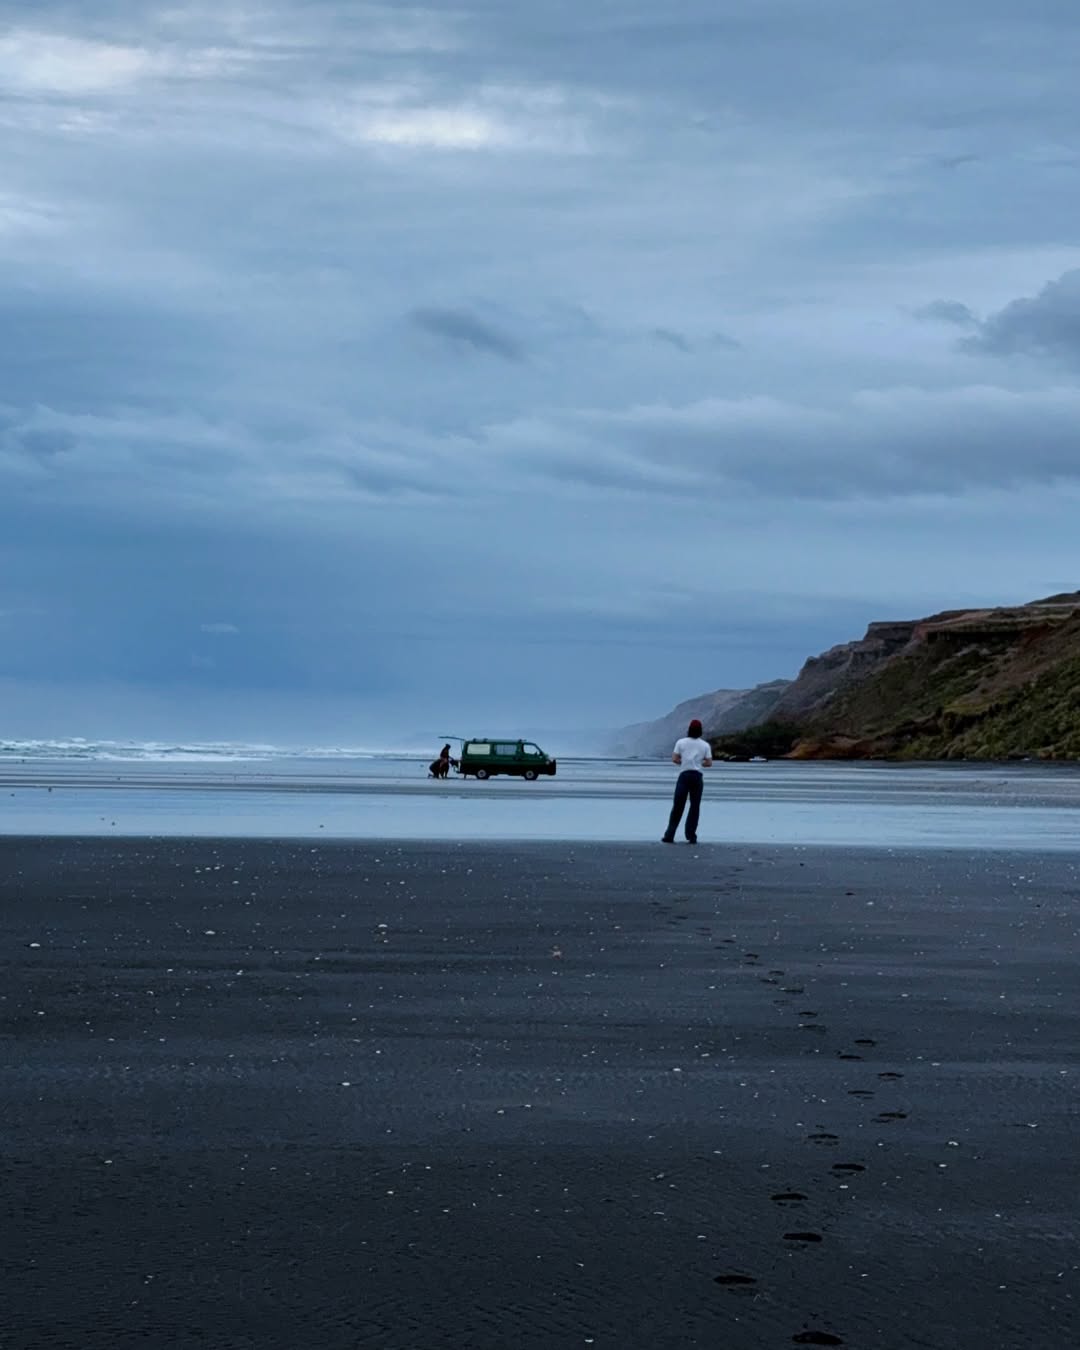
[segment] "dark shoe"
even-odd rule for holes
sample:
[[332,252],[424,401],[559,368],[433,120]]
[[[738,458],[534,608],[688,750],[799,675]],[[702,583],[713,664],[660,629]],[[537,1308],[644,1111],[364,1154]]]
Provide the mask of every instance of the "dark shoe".
[[687,843],[693,845],[697,845],[698,841],[696,836],[692,837],[687,836]]
[[662,837],[661,842],[668,844],[675,844],[675,839],[666,835]]

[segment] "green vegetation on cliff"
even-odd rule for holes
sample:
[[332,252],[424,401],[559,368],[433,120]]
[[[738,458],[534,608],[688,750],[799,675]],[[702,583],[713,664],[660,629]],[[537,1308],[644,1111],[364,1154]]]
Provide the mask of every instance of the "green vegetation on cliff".
[[717,759],[746,760],[758,757],[769,759],[785,757],[793,748],[801,736],[801,729],[795,724],[768,721],[732,734],[709,737]]
[[913,625],[909,642],[853,678],[850,673],[800,721],[797,742],[790,752],[796,758],[993,759],[1035,757],[1053,759],[1080,759],[1080,598],[1065,596],[1016,608],[959,612]]

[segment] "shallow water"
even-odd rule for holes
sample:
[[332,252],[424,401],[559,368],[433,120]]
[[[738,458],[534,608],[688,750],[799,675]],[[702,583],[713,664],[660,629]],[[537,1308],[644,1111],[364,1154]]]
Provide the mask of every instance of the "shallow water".
[[[665,822],[675,769],[659,761],[560,760],[558,777],[530,784],[514,779],[433,781],[426,776],[426,758],[372,757],[332,761],[283,758],[271,761],[125,763],[38,759],[0,764],[0,834],[287,837],[641,841],[659,837]],[[1080,766],[869,765],[771,762],[717,765],[707,773],[700,837],[705,842],[1066,850],[1080,847]]]

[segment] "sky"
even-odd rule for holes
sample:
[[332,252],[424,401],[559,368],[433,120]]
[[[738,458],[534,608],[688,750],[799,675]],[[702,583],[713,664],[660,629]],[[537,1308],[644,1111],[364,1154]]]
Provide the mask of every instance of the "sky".
[[860,635],[867,623],[969,604],[1010,603],[1080,586],[1076,520],[1080,497],[1080,14],[1073,0],[679,0],[446,0],[433,8],[351,1],[6,0],[0,59],[0,736],[173,737],[385,745],[457,734],[593,731],[659,715],[694,693],[794,675],[807,655]]

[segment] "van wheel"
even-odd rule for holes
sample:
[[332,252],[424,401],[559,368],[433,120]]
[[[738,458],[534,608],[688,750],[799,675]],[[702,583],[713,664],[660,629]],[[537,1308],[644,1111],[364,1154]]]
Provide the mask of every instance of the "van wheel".
[[485,768],[480,768],[476,770],[475,775],[478,780],[485,780],[489,778],[489,771]]
[[528,769],[524,771],[523,776],[526,781],[535,781],[538,777],[536,769]]

